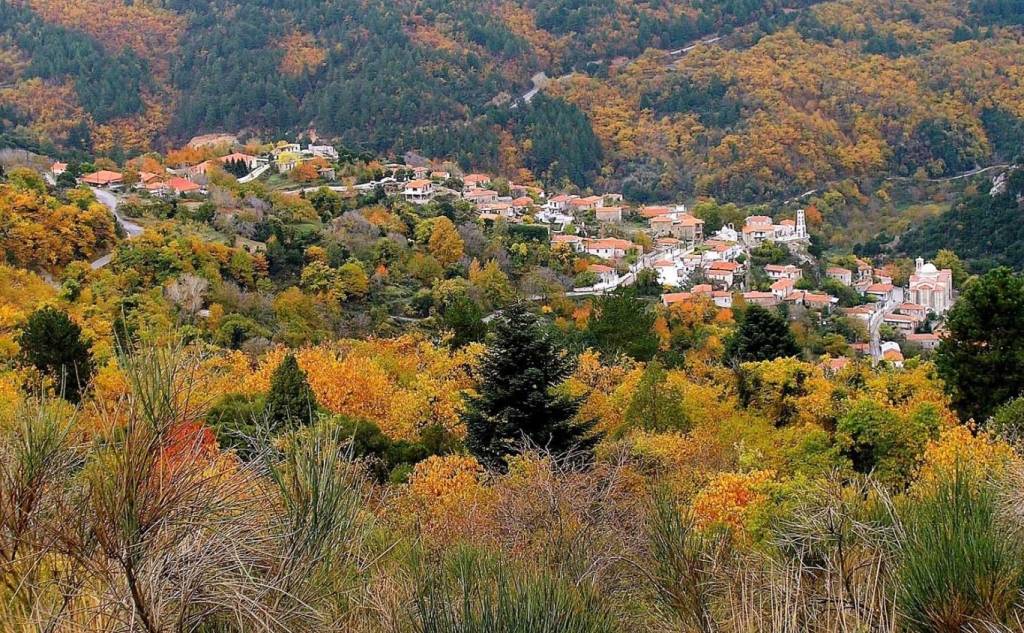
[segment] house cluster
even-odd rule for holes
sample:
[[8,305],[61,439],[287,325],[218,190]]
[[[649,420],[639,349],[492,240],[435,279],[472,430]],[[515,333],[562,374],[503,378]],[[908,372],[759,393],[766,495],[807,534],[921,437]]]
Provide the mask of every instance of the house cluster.
[[543,191],[539,188],[509,183],[510,195],[503,195],[491,188],[492,178],[485,174],[470,174],[463,177],[461,190],[453,190],[442,184],[453,178],[449,171],[436,170],[425,167],[418,167],[411,170],[414,178],[405,182],[401,194],[407,202],[418,205],[427,204],[438,196],[443,194],[461,198],[474,204],[479,211],[481,219],[493,221],[500,219],[513,223],[520,222],[525,215],[536,206],[535,197],[543,197]]
[[[170,174],[158,174],[144,171],[138,173],[138,180],[126,186],[124,173],[110,170],[100,170],[95,172],[82,175],[77,181],[88,186],[118,191],[122,191],[129,187],[138,191],[146,191],[153,195],[162,196],[178,196],[192,194],[202,194],[206,193],[204,186],[190,179]],[[56,177],[65,172],[67,168],[65,164],[57,162],[51,168],[51,173]]]
[[796,213],[796,219],[784,219],[777,223],[769,216],[760,215],[748,216],[745,220],[743,226],[738,230],[731,224],[721,228],[716,235],[722,239],[740,242],[749,248],[754,248],[765,242],[779,242],[783,243],[805,241],[809,238],[804,209],[799,209]]
[[250,172],[262,164],[272,163],[279,173],[286,174],[305,162],[318,161],[318,175],[326,180],[334,180],[336,176],[334,168],[330,163],[337,160],[339,156],[336,149],[329,145],[319,145],[311,143],[304,148],[299,143],[279,142],[267,157],[253,157],[257,163],[250,165]]
[[[915,262],[915,272],[910,275],[907,287],[898,286],[893,283],[892,272],[886,269],[875,270],[869,263],[857,259],[857,271],[845,268],[830,268],[826,271],[828,276],[861,291],[871,302],[845,310],[846,314],[863,320],[874,336],[884,324],[902,336],[904,341],[916,345],[925,350],[935,349],[940,341],[940,331],[921,332],[922,326],[936,318],[941,318],[952,306],[955,300],[955,291],[952,279],[952,271],[948,269],[939,269],[932,263],[918,257]],[[903,358],[899,343],[895,341],[881,341],[876,349],[871,349],[868,343],[866,351],[881,359],[902,364]]]
[[641,215],[647,220],[652,233],[656,237],[671,237],[685,242],[694,243],[701,241],[704,237],[703,233],[704,221],[688,213],[684,204],[675,206],[646,206],[641,209]]

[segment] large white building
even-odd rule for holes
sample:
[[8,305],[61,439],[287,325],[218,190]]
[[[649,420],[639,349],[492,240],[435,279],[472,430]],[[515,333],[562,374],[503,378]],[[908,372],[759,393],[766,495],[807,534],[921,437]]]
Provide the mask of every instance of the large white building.
[[908,301],[920,305],[937,314],[944,314],[954,303],[952,273],[950,269],[938,270],[934,264],[924,262],[923,258],[917,258],[915,273],[910,276]]

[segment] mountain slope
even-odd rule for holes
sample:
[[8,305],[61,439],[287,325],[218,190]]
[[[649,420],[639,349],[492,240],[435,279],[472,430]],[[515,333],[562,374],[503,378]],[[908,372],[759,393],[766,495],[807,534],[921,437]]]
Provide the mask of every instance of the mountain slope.
[[[699,193],[740,200],[771,200],[835,180],[897,174],[945,175],[1012,153],[1024,113],[1024,45],[1019,40],[1020,9],[1005,0],[895,0],[883,4],[860,0],[815,3],[810,0],[647,0],[493,0],[485,4],[464,0],[167,0],[147,3],[94,0],[92,12],[62,0],[0,1],[0,66],[12,80],[0,87],[0,143],[22,145],[52,141],[60,146],[116,153],[146,151],[210,131],[246,132],[267,136],[315,131],[347,145],[397,152],[413,149],[511,175],[623,188],[639,201]],[[525,91],[535,71],[559,76],[582,70],[548,86],[544,111],[513,112],[502,102]],[[723,39],[673,56],[669,51],[713,34]],[[566,156],[551,157],[551,148],[568,141]],[[589,149],[595,135],[601,149]]]

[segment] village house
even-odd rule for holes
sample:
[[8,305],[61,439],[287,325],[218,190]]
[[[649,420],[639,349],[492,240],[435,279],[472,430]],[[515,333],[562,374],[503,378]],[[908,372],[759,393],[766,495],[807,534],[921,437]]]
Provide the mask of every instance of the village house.
[[919,345],[924,351],[931,351],[936,349],[940,343],[940,337],[934,333],[910,333],[905,336],[907,342]]
[[601,222],[612,222],[617,223],[622,221],[622,207],[616,206],[603,206],[596,209],[595,210],[596,219]]
[[474,189],[486,189],[491,184],[491,180],[490,176],[483,174],[476,173],[467,175],[462,179],[463,183],[463,187],[466,192]]
[[680,280],[676,263],[670,259],[659,259],[652,264],[653,269],[657,272],[659,281],[662,285],[671,286],[679,286]]
[[892,364],[897,367],[903,367],[904,357],[898,343],[890,341],[881,342],[881,348],[882,360]]
[[714,253],[720,259],[733,260],[739,257],[743,252],[743,247],[738,242],[732,241],[727,241],[716,239],[704,241],[703,246],[707,248],[709,253]]
[[686,213],[686,209],[685,205],[664,206],[654,205],[641,207],[640,214],[644,219],[649,220],[656,217],[663,216],[668,216],[675,217]]
[[712,291],[710,294],[712,301],[716,307],[728,309],[732,308],[733,304],[733,295],[730,291],[721,290],[719,291]]
[[604,198],[600,196],[588,196],[590,197],[574,198],[569,201],[569,207],[573,213],[577,213],[587,211],[593,211],[604,206]]
[[887,307],[891,306],[897,302],[902,300],[902,289],[897,287],[890,283],[873,283],[865,288],[865,295],[871,299],[880,302]]
[[704,221],[686,213],[671,213],[654,217],[649,220],[650,226],[655,235],[668,235],[684,241],[693,243],[703,239],[703,229]]
[[868,262],[859,258],[856,259],[857,271],[857,280],[869,280],[873,279],[874,273],[873,266]]
[[771,284],[769,293],[781,300],[790,295],[795,290],[795,281],[791,278],[782,278]]
[[952,277],[952,271],[948,269],[939,270],[930,262],[926,264],[922,258],[917,258],[915,265],[915,273],[910,276],[908,301],[924,306],[928,310],[940,315],[945,313],[954,303],[954,291]]
[[667,293],[662,295],[662,301],[664,306],[668,307],[675,304],[691,302],[694,295],[690,292],[678,292],[676,293]]
[[826,276],[839,282],[845,286],[851,286],[853,282],[853,272],[849,269],[838,267],[829,267],[826,271]]
[[758,305],[767,308],[771,308],[779,305],[781,298],[774,292],[750,291],[742,294],[745,301],[749,304]]
[[784,265],[768,264],[764,266],[764,270],[768,277],[774,280],[785,279],[799,280],[802,276],[802,271],[799,267],[792,265]]
[[596,274],[598,278],[598,283],[606,285],[615,283],[618,279],[619,276],[615,268],[600,264],[592,264],[588,267],[588,271]]
[[477,205],[497,202],[499,199],[499,195],[495,190],[481,189],[474,189],[467,192],[463,195],[464,199]]
[[836,358],[828,357],[822,360],[821,366],[826,375],[833,376],[837,374],[848,367],[851,362],[850,358],[844,356],[834,357]]
[[910,302],[904,302],[897,307],[897,311],[902,314],[909,316],[915,319],[915,325],[924,322],[927,318],[928,308],[922,305]]
[[514,212],[518,214],[526,214],[533,205],[533,199],[527,196],[522,196],[516,198],[511,201],[511,205]]
[[517,217],[516,212],[511,202],[498,200],[500,201],[479,204],[477,209],[481,212],[481,217],[488,215],[503,217],[507,219],[513,219]]
[[160,174],[144,171],[138,173],[139,179],[139,184],[144,185],[151,183],[160,179]]
[[67,163],[59,162],[54,162],[51,166],[51,173],[55,178],[66,172],[68,167]]
[[565,234],[556,234],[551,237],[551,248],[565,248],[578,253],[582,252],[584,248],[584,239],[579,236],[572,236]]
[[774,226],[770,217],[766,216],[750,216],[746,218],[745,223],[741,230],[743,241],[748,247],[755,247],[759,245],[764,241],[774,236]]
[[123,185],[123,176],[121,173],[108,170],[102,170],[82,176],[80,180],[84,183],[91,186],[109,188],[117,188]]
[[905,334],[912,333],[917,324],[917,320],[911,316],[893,312],[885,314],[883,318],[883,323],[900,331]]
[[545,210],[559,213],[568,211],[570,201],[575,197],[565,194],[559,194],[547,200],[544,206]]
[[707,269],[707,275],[708,279],[721,283],[726,288],[730,288],[734,282],[734,277],[739,271],[741,267],[737,262],[729,261],[713,261]]
[[412,180],[406,183],[402,193],[405,200],[413,204],[421,205],[429,203],[435,197],[435,185],[431,180],[425,179]]
[[339,157],[337,150],[331,145],[319,145],[309,144],[306,151],[314,156],[331,160],[337,160]]
[[181,195],[193,193],[200,193],[203,189],[200,185],[192,181],[178,177],[172,177],[166,181],[166,186],[169,191],[176,195]]
[[627,240],[616,238],[604,238],[600,239],[592,239],[584,241],[584,251],[589,254],[605,259],[619,259],[624,257],[629,253],[633,251],[642,252],[641,247]]
[[784,302],[790,305],[803,307],[809,309],[827,311],[836,300],[832,297],[826,294],[814,293],[806,291],[796,290],[784,298]]

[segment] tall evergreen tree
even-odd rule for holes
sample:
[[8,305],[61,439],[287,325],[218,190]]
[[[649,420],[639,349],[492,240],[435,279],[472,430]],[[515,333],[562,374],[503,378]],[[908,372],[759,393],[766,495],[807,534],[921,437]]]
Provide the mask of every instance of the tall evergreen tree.
[[19,340],[23,356],[28,363],[54,379],[60,394],[69,401],[77,403],[90,379],[93,370],[88,341],[83,339],[80,327],[72,321],[66,313],[52,307],[44,307],[32,313],[29,317]]
[[318,404],[314,393],[309,385],[306,374],[299,366],[294,354],[288,354],[273,373],[264,411],[267,420],[273,433],[311,424],[314,420]]
[[593,431],[593,422],[579,422],[574,419],[581,403],[576,399],[552,393],[552,389],[564,381],[572,371],[573,361],[558,350],[543,330],[536,317],[522,304],[515,304],[507,310],[495,327],[495,337],[484,356],[481,369],[483,380],[477,395],[470,398],[463,419],[467,426],[467,447],[486,466],[493,469],[503,469],[507,457],[517,452],[527,443],[541,447],[557,455],[572,453],[586,457],[600,437]]
[[647,304],[639,300],[631,290],[603,297],[596,305],[596,315],[590,323],[589,330],[594,339],[595,348],[608,356],[624,354],[641,361],[649,360],[656,354],[658,345],[657,338],[652,329],[656,319],[655,314],[649,310]]
[[726,353],[729,358],[742,362],[773,360],[777,358],[798,355],[799,349],[785,319],[776,313],[757,305],[750,305],[747,309],[740,326],[730,339],[726,348]]
[[943,338],[936,353],[936,364],[952,398],[952,404],[964,420],[971,419],[983,424],[1000,405],[1024,393],[1024,279],[1007,268],[996,268],[968,284],[958,301],[946,316],[947,335]]

